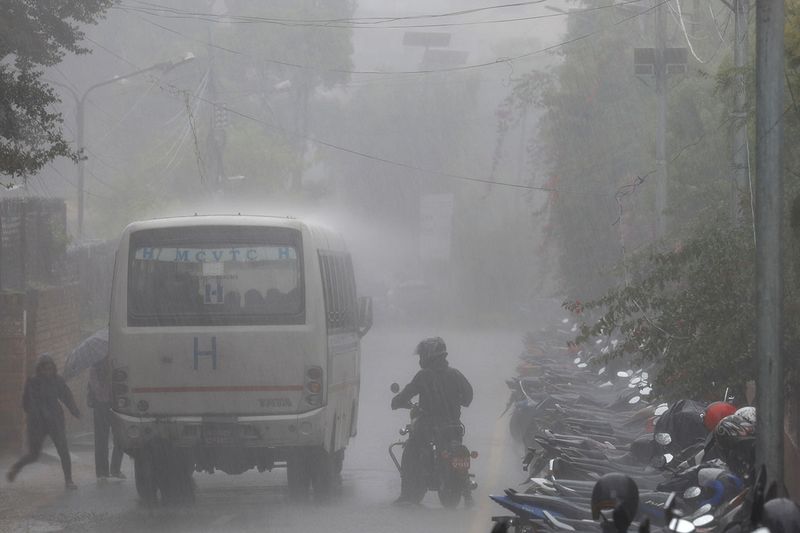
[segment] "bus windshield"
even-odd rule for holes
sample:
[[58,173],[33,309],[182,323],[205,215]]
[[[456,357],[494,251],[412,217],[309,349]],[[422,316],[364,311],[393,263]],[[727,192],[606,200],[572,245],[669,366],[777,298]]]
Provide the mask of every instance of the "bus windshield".
[[305,322],[302,258],[299,232],[282,228],[192,227],[137,232],[131,236],[128,272],[128,326],[205,325],[250,325],[301,324]]

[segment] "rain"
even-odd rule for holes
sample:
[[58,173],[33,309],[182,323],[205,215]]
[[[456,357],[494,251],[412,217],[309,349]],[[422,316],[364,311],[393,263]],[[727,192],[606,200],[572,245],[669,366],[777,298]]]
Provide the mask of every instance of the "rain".
[[800,0],[294,0],[0,0],[0,448],[0,532],[411,531],[522,533],[565,531],[800,531],[800,150]]

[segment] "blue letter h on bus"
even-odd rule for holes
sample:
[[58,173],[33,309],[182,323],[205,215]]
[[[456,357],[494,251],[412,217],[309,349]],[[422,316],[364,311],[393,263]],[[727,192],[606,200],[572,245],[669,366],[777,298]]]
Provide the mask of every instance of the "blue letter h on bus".
[[199,349],[199,344],[198,337],[194,337],[194,369],[197,370],[198,368],[199,358],[202,356],[210,356],[212,360],[212,369],[215,370],[217,369],[217,361],[216,338],[215,336],[211,336],[211,350],[201,351]]

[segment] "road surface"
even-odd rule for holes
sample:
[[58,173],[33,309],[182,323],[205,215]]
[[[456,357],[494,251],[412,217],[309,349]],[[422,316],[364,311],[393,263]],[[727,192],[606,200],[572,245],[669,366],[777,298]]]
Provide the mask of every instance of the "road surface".
[[[196,502],[191,505],[149,508],[138,502],[130,459],[126,456],[122,467],[129,479],[98,483],[94,477],[92,446],[73,446],[75,480],[80,490],[64,492],[59,464],[51,459],[29,466],[12,485],[0,480],[0,532],[80,531],[159,532],[223,531],[228,532],[270,531],[403,533],[428,531],[470,533],[489,532],[491,514],[501,512],[486,496],[522,481],[519,458],[520,452],[508,438],[507,418],[498,419],[508,395],[504,380],[512,371],[521,347],[522,332],[482,331],[433,331],[422,328],[391,329],[377,326],[363,340],[361,403],[357,436],[347,451],[340,494],[329,504],[293,503],[287,499],[285,470],[279,468],[270,473],[249,472],[235,477],[223,473],[194,475],[197,485]],[[398,506],[391,504],[399,492],[399,476],[386,451],[389,444],[399,438],[397,430],[407,422],[408,411],[390,411],[390,382],[407,383],[417,369],[417,358],[411,354],[420,338],[440,333],[448,343],[451,364],[463,371],[475,388],[475,403],[462,414],[467,428],[465,444],[481,453],[472,466],[479,486],[475,494],[476,505],[470,509],[443,510],[434,493],[428,493],[422,506]],[[13,458],[4,457],[0,463],[4,473]]]

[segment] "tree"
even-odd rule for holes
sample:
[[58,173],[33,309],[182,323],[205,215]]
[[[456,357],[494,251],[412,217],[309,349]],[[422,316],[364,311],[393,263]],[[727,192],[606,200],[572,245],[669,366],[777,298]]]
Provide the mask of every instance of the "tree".
[[[660,370],[656,378],[657,393],[668,398],[686,397],[719,399],[728,387],[741,396],[745,382],[755,375],[756,314],[755,301],[755,253],[752,220],[738,226],[730,222],[723,191],[698,187],[689,191],[690,184],[715,183],[706,173],[714,171],[702,162],[705,153],[690,165],[682,166],[675,179],[680,185],[679,202],[703,202],[705,206],[697,209],[682,231],[672,233],[673,249],[638,254],[622,264],[627,282],[617,284],[602,297],[584,303],[568,302],[565,307],[585,317],[577,342],[582,343],[596,336],[614,336],[619,342],[603,359],[622,357],[656,362]],[[797,30],[800,19],[800,1],[787,1],[786,78],[789,100],[784,117],[786,152],[785,193],[786,232],[784,236],[785,262],[784,304],[786,317],[783,343],[786,356],[786,383],[791,393],[797,393],[800,343],[800,326],[795,319],[800,313],[800,155],[794,148],[800,141],[800,110],[794,100],[795,88],[800,78],[794,66],[800,64],[800,35]],[[717,95],[724,95],[733,77],[731,69],[723,65],[716,77]],[[714,107],[696,106],[697,111],[714,111]],[[751,68],[746,77],[752,81],[754,73]],[[751,106],[749,118],[752,124],[754,110]]]
[[10,177],[12,182],[35,173],[45,164],[60,156],[76,159],[81,156],[71,148],[61,133],[62,114],[50,110],[59,100],[55,93],[41,78],[42,68],[59,63],[66,52],[81,54],[90,51],[79,44],[84,34],[78,29],[77,23],[95,23],[114,0],[76,0],[44,1],[4,0],[0,6],[0,55],[3,59],[0,69],[0,173]]

